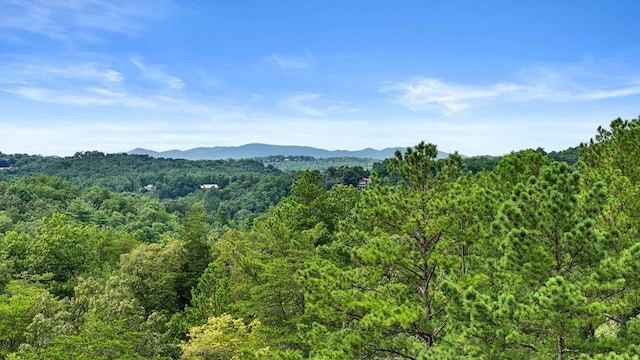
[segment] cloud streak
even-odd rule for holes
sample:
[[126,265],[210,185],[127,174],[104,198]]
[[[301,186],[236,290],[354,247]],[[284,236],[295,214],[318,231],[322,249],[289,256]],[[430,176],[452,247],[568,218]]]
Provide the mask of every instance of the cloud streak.
[[408,81],[391,84],[384,87],[382,91],[394,93],[398,102],[404,106],[412,110],[423,110],[434,109],[446,114],[450,114],[464,110],[479,102],[486,101],[513,94],[521,90],[521,87],[515,84],[501,83],[496,84],[486,87],[477,87],[465,85],[446,83],[438,79],[430,78],[413,78]]
[[68,81],[98,83],[107,83],[114,84],[123,82],[126,78],[121,72],[114,70],[107,66],[95,63],[87,62],[82,63],[76,63],[59,66],[48,66],[33,64],[11,63],[0,66],[0,84],[24,84],[44,82],[55,83],[64,83]]
[[[332,111],[342,109],[343,107],[339,102],[331,101],[326,102],[321,100],[322,96],[320,94],[310,93],[304,93],[300,94],[294,95],[285,98],[281,101],[283,105],[293,111],[315,117],[322,117]],[[317,103],[321,102],[321,105]]]
[[140,94],[128,91],[116,91],[104,88],[94,87],[86,87],[74,89],[57,89],[38,87],[29,87],[25,86],[1,90],[7,93],[15,95],[30,101],[87,108],[96,107],[123,107],[143,109],[152,111],[187,114],[195,114],[209,116],[219,119],[235,119],[244,117],[245,109],[239,106],[210,102],[199,102],[183,97],[146,94]]
[[132,58],[131,61],[142,73],[143,77],[147,79],[164,85],[172,89],[179,90],[185,87],[185,84],[183,80],[177,77],[170,75],[164,71],[161,67],[157,66],[148,66],[142,62],[143,61],[137,58]]
[[543,70],[539,69],[525,76],[521,75],[524,80],[520,82],[501,82],[488,85],[473,85],[445,82],[440,79],[415,77],[405,81],[387,83],[380,88],[381,92],[391,94],[397,103],[411,110],[417,111],[434,110],[446,115],[450,115],[477,106],[497,101],[520,102],[539,100],[553,102],[587,102],[629,96],[640,95],[640,85],[636,82],[620,82],[613,86],[608,86],[601,81],[596,85],[588,84],[584,81],[564,75],[560,71]]
[[[16,62],[0,66],[0,91],[34,102],[80,107],[124,107],[163,112],[172,112],[194,114],[201,114],[223,118],[242,118],[245,111],[242,107],[214,100],[199,101],[189,97],[183,90],[185,83],[180,79],[164,72],[161,66],[149,66],[138,60],[133,60],[137,73],[127,75],[121,71],[107,65],[93,62],[78,62],[71,64],[42,66],[39,61],[31,59],[31,65],[24,59],[26,64]],[[142,85],[137,80],[141,78],[147,80]]]
[[140,33],[142,29],[141,21],[145,19],[158,18],[163,17],[170,3],[162,0],[150,2],[137,0],[8,0],[3,3],[3,10],[0,14],[0,28],[10,31],[42,35],[56,41],[89,40],[96,41],[99,37],[96,32],[103,31],[131,36]]

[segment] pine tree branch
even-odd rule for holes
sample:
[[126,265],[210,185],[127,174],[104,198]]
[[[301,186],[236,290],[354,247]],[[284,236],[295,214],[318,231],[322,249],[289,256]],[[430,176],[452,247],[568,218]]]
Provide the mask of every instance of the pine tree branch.
[[401,357],[406,359],[417,360],[417,358],[411,356],[400,352],[395,350],[389,349],[384,349],[379,347],[375,345],[372,345],[376,352],[381,352],[388,353],[400,356]]

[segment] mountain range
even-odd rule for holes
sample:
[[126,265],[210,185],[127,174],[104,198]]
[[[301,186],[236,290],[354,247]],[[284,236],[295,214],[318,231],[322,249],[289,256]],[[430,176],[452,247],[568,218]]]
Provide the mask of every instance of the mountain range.
[[[394,157],[395,152],[399,150],[403,152],[407,149],[403,147],[387,148],[380,150],[369,148],[355,151],[341,150],[328,150],[305,146],[291,146],[260,144],[255,143],[238,146],[228,146],[200,147],[187,150],[172,150],[159,152],[147,149],[137,148],[128,152],[128,154],[147,155],[154,157],[158,157],[194,160],[211,160],[257,158],[277,155],[288,156],[309,156],[317,158],[355,157],[357,158],[384,159]],[[438,158],[443,158],[449,155],[443,152],[438,151]]]

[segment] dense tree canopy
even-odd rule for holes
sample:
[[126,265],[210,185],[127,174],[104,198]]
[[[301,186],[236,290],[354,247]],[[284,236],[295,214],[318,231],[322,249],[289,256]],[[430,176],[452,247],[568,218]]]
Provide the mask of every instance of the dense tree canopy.
[[[0,359],[444,359],[638,359],[640,347],[640,120],[616,120],[607,129],[599,128],[593,140],[565,152],[547,153],[542,149],[523,150],[500,157],[464,158],[455,153],[444,159],[436,159],[437,146],[423,142],[371,167],[340,165],[321,170],[285,173],[254,160],[190,161],[84,151],[67,158],[0,154],[0,301]],[[369,185],[357,189],[356,184],[366,176]]]

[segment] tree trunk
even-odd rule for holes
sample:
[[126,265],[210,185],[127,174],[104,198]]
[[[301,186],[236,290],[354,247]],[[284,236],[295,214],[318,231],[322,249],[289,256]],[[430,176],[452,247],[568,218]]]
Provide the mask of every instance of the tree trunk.
[[565,341],[564,336],[558,336],[557,342],[558,350],[558,354],[557,359],[560,360],[564,360],[565,345]]

